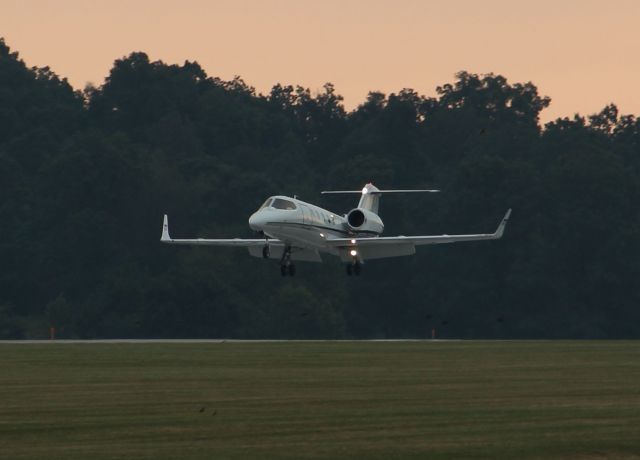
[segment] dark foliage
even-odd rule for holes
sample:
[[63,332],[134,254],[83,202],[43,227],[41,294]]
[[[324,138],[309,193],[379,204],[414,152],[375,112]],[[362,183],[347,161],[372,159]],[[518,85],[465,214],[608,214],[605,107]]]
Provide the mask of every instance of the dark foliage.
[[[435,328],[439,337],[496,338],[640,338],[640,211],[640,120],[619,114],[614,104],[591,116],[559,119],[541,128],[538,115],[551,102],[532,83],[510,84],[503,76],[459,72],[454,83],[438,87],[436,98],[426,98],[407,88],[391,96],[372,92],[360,107],[348,113],[331,83],[316,95],[305,88],[276,85],[268,95],[260,95],[239,78],[229,81],[209,77],[195,61],[170,66],[138,52],[116,61],[103,86],[78,92],[47,68],[30,68],[0,39],[0,337],[43,337],[52,325],[61,337],[228,337],[245,338],[428,337]],[[163,213],[171,215],[174,236],[251,236],[245,219],[269,194],[292,194],[342,213],[354,205],[346,198],[320,199],[319,189],[357,187],[371,180],[383,188],[441,187],[439,196],[384,198],[380,212],[390,234],[491,232],[508,206],[515,210],[503,241],[423,248],[416,257],[368,262],[363,278],[347,278],[335,259],[321,265],[299,264],[297,278],[281,278],[276,264],[251,258],[241,250],[167,247],[158,242]]]

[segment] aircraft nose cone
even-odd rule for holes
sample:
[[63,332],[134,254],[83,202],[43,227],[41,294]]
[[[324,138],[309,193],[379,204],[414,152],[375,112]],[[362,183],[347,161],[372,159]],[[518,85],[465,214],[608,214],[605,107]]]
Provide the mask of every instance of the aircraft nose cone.
[[252,214],[249,219],[249,225],[252,230],[257,231],[261,231],[263,227],[264,223],[264,218],[261,214],[260,212],[255,212],[257,213]]

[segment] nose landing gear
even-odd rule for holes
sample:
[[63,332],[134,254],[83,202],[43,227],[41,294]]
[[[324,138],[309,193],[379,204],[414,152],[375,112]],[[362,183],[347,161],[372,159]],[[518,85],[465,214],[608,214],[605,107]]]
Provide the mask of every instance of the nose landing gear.
[[293,277],[294,275],[295,277],[296,269],[295,265],[291,264],[289,265],[281,265],[281,275],[284,277],[288,275]]
[[265,245],[262,250],[262,256],[264,259],[268,259],[270,256],[269,238],[264,232],[260,232],[265,238]]
[[291,261],[291,247],[287,245],[284,249],[282,257],[280,263],[281,274],[283,277],[288,275],[294,277],[296,272],[295,266]]

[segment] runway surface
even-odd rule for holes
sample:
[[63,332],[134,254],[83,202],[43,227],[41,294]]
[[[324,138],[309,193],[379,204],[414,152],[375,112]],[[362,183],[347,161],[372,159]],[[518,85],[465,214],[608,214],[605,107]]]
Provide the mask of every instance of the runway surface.
[[[36,340],[0,340],[0,345],[5,344],[108,344],[134,344],[138,343],[142,344],[159,343],[209,343],[213,344],[232,343],[321,343],[356,343],[379,342],[383,343],[396,342],[456,342],[463,341],[463,339],[389,339],[335,340],[294,340],[272,339],[258,339],[254,340],[234,339],[91,339],[87,340],[65,339],[40,339]],[[496,340],[475,340],[479,342],[493,342]]]

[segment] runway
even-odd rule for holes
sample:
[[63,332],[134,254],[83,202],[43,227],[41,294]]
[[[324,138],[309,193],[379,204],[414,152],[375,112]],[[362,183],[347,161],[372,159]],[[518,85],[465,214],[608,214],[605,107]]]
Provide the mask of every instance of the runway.
[[[35,340],[0,340],[0,345],[17,344],[39,344],[37,345],[49,344],[152,344],[156,343],[161,344],[200,344],[247,343],[374,343],[378,342],[382,343],[405,342],[451,342],[470,341],[462,339],[342,339],[335,339],[297,340],[275,339],[56,339],[52,340],[48,339],[39,339]],[[479,342],[495,342],[498,340],[472,340]]]

